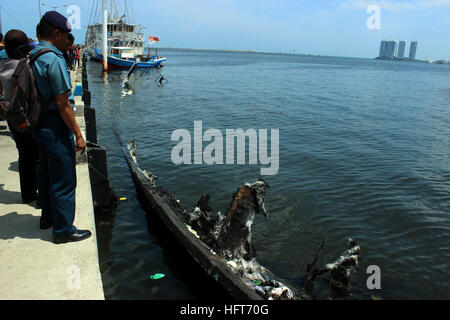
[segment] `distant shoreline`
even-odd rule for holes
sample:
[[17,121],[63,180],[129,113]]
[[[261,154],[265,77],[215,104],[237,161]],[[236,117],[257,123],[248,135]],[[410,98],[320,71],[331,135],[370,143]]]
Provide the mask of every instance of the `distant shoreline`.
[[384,60],[391,61],[410,62],[435,64],[450,64],[450,61],[442,59],[433,61],[427,60],[420,60],[416,59],[412,60],[407,58],[395,58],[397,57],[390,58],[376,57],[375,60]]
[[425,60],[410,59],[406,58],[395,58],[397,57],[389,58],[377,57],[374,59],[379,60],[395,61],[408,62],[414,62],[429,63],[429,61]]
[[160,47],[158,48],[152,48],[153,50],[156,49],[166,49],[183,50],[202,51],[217,51],[230,52],[249,53],[258,53],[257,51],[249,50],[243,50],[225,49],[211,49],[193,48],[187,48],[169,47]]
[[353,57],[339,56],[331,56],[319,54],[300,53],[290,52],[279,52],[263,51],[247,50],[225,49],[210,49],[194,48],[190,48],[168,47],[159,47],[157,48],[155,47],[150,49],[154,50],[156,49],[160,50],[161,49],[180,50],[203,51],[221,52],[225,52],[248,53],[253,53],[270,54],[293,55],[305,56],[312,57],[338,57],[345,58],[366,59],[372,59],[370,58]]
[[222,52],[245,53],[269,54],[288,55],[295,55],[309,57],[341,58],[358,59],[375,60],[397,61],[410,62],[424,63],[437,64],[450,64],[450,61],[442,60],[431,61],[425,60],[410,60],[406,58],[402,59],[394,58],[393,59],[376,57],[375,58],[365,57],[338,56],[327,55],[321,54],[299,53],[293,52],[277,52],[263,51],[247,50],[225,49],[214,49],[192,48],[168,47],[153,47],[152,50],[162,50],[166,49],[173,50],[182,50],[199,51]]

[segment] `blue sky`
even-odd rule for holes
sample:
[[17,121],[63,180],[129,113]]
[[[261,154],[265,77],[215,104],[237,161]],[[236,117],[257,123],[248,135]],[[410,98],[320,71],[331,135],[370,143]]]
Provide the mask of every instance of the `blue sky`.
[[[316,0],[143,0],[128,0],[127,3],[133,3],[136,22],[146,26],[145,33],[160,37],[160,47],[251,50],[273,52],[289,52],[356,57],[372,58],[378,55],[380,39],[417,40],[419,44],[417,58],[446,59],[450,60],[450,0],[338,0],[334,1]],[[4,33],[10,28],[20,28],[30,35],[34,36],[35,27],[39,19],[38,0],[1,0],[3,29]],[[57,10],[64,14],[66,10],[62,5],[78,5],[81,10],[81,29],[73,31],[77,42],[83,42],[85,30],[91,16],[92,0],[41,0],[43,13],[49,10],[49,5],[60,6]],[[371,14],[366,11],[370,5],[376,5],[381,9],[380,30],[369,30],[366,23]],[[122,8],[123,0],[115,0]]]

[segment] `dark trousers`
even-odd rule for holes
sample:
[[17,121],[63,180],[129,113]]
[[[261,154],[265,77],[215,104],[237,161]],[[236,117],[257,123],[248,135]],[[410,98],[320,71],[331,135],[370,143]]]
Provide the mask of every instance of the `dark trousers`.
[[65,235],[76,230],[73,224],[75,213],[76,166],[75,155],[75,146],[72,132],[68,128],[65,124],[58,111],[52,111],[46,113],[42,121],[41,127],[33,136],[39,145],[40,167],[38,188],[42,211],[42,219],[49,221],[53,221],[53,234],[57,236]]
[[22,202],[28,203],[37,199],[39,165],[39,154],[37,142],[32,137],[31,133],[20,133],[14,130],[11,125],[8,125],[12,134],[18,150],[19,156],[18,163],[19,161],[19,171],[21,194]]

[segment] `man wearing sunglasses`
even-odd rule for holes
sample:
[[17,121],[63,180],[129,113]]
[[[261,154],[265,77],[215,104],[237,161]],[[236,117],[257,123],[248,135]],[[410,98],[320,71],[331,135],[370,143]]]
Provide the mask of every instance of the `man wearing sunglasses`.
[[36,59],[33,66],[37,90],[44,99],[51,102],[42,120],[40,129],[33,136],[39,144],[40,168],[38,189],[42,210],[40,229],[53,228],[53,243],[61,243],[79,241],[90,237],[92,233],[88,230],[78,230],[73,224],[75,213],[75,194],[76,182],[75,151],[85,151],[86,143],[78,126],[68,98],[71,87],[69,73],[67,69],[67,65],[62,52],[67,48],[68,40],[68,35],[71,31],[71,25],[65,17],[56,11],[49,11],[44,15],[39,23],[39,45],[31,52],[33,54],[44,48],[54,51],[43,54]]

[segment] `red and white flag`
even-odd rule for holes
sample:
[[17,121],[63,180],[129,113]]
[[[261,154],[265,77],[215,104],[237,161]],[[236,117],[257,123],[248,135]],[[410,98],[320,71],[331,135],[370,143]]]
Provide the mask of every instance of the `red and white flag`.
[[149,43],[155,43],[160,41],[158,37],[149,36]]

